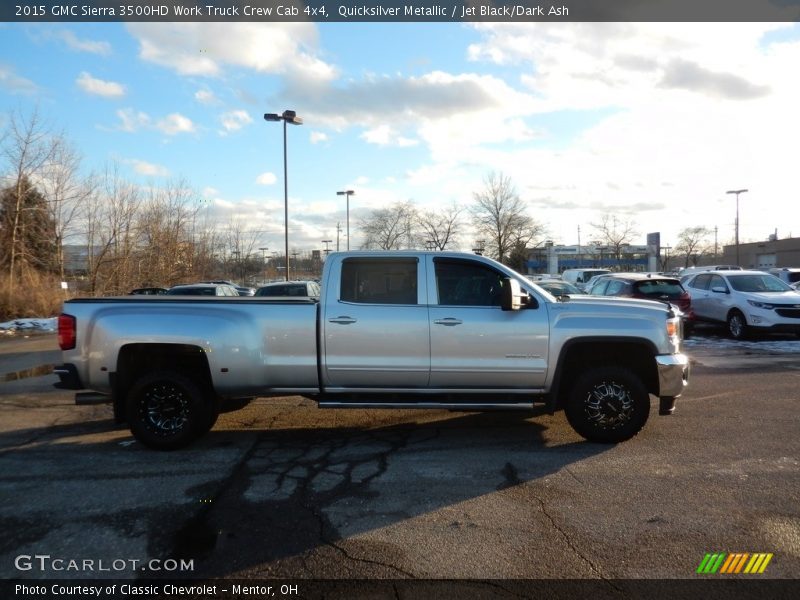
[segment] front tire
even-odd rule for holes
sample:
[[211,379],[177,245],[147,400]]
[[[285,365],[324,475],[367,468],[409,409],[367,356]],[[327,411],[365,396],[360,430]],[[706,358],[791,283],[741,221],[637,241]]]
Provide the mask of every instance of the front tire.
[[591,368],[580,375],[570,390],[565,409],[567,420],[577,433],[589,441],[601,443],[618,443],[634,437],[644,426],[648,418],[650,409],[650,397],[641,379],[628,369],[610,366]]
[[735,310],[730,313],[727,321],[729,333],[733,339],[740,340],[747,339],[749,332],[749,330],[745,316],[739,310]]
[[213,423],[212,407],[195,383],[183,374],[167,371],[160,371],[144,375],[134,383],[127,396],[126,413],[131,432],[138,441],[151,448],[159,450],[172,450],[185,447],[208,430]]

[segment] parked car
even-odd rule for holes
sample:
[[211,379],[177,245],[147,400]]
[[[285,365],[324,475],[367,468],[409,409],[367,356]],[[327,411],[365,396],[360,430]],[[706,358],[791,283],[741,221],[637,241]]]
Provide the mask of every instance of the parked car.
[[800,282],[800,268],[789,268],[785,267],[783,268],[771,268],[768,272],[790,285]]
[[250,287],[246,286],[240,286],[232,282],[225,280],[214,280],[212,281],[205,281],[200,283],[210,283],[223,285],[227,285],[231,286],[235,288],[239,296],[255,296],[255,288]]
[[209,283],[198,283],[196,284],[190,284],[173,286],[165,293],[168,295],[175,295],[208,296],[217,296],[238,297],[239,295],[234,286],[225,284]]
[[320,295],[320,285],[315,280],[303,281],[278,282],[267,284],[257,289],[254,296],[261,297],[291,296],[302,297],[309,297],[319,299]]
[[559,279],[551,278],[553,279],[543,279],[531,280],[537,285],[556,297],[561,297],[571,295],[583,295],[586,293],[574,285]]
[[736,339],[746,338],[751,332],[793,332],[800,335],[800,294],[775,276],[761,271],[719,271],[700,273],[687,280],[687,288],[692,298],[693,309],[697,319],[707,321],[727,324],[729,334]]
[[690,294],[686,291],[677,278],[650,273],[615,273],[600,277],[588,292],[592,295],[625,297],[661,301],[678,307],[683,314],[684,336],[688,336],[693,328],[694,318]]
[[568,282],[574,285],[584,291],[586,285],[593,276],[606,274],[611,272],[609,269],[594,268],[588,268],[584,269],[566,269],[561,275],[563,280]]
[[142,288],[138,288],[131,290],[130,295],[160,295],[165,294],[168,290],[167,288],[159,287],[144,287]]

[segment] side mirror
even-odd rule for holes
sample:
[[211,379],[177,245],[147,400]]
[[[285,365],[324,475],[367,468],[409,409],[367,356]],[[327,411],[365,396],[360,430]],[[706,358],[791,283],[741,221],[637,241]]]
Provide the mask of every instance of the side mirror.
[[720,293],[725,294],[729,293],[727,289],[727,288],[720,286],[716,286],[711,288],[711,291],[715,293]]
[[514,279],[506,277],[503,281],[501,307],[503,311],[517,310],[521,309],[527,296],[528,295],[523,293],[518,281]]

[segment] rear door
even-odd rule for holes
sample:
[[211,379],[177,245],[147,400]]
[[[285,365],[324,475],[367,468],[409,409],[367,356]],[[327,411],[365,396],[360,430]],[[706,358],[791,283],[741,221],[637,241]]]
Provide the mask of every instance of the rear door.
[[340,280],[327,283],[321,326],[323,330],[324,375],[326,386],[336,388],[420,388],[428,386],[430,367],[430,346],[428,308],[420,298],[419,290],[424,289],[424,265],[417,257],[397,255],[389,257],[352,257],[343,259]]
[[541,305],[516,311],[503,311],[500,307],[503,273],[484,263],[468,259],[440,257],[429,257],[428,282],[431,353],[430,386],[434,388],[501,389],[538,388],[544,386],[548,356],[549,324],[545,307]]

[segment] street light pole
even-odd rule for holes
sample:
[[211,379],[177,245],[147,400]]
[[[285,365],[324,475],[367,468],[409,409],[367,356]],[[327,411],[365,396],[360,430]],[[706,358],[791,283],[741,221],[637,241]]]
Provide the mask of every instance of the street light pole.
[[343,191],[337,191],[337,195],[345,195],[347,200],[346,207],[347,214],[346,219],[347,223],[346,226],[347,246],[347,250],[350,251],[350,245],[349,222],[349,199],[351,195],[355,195],[353,190],[345,190]]
[[283,121],[283,153],[284,171],[285,223],[285,259],[286,281],[289,281],[289,270],[288,217],[288,196],[287,141],[286,124],[289,123],[299,125],[303,123],[302,118],[298,117],[295,111],[291,110],[285,110],[282,114],[270,113],[264,114],[264,119],[268,121]]
[[736,209],[735,232],[736,263],[740,267],[739,242],[739,194],[743,193],[748,192],[748,189],[741,189],[737,190],[730,190],[725,193],[730,194],[736,194]]
[[321,240],[321,242],[325,244],[325,250],[324,250],[326,257],[330,252],[328,244],[332,243],[332,240]]

